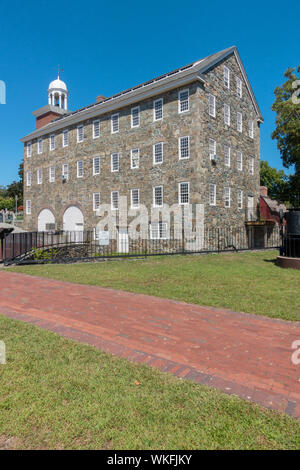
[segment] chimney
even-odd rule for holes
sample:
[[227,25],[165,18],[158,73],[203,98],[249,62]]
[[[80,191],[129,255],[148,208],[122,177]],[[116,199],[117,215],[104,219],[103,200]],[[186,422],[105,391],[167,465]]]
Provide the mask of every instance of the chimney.
[[97,104],[98,103],[106,99],[107,98],[102,95],[98,95],[96,99]]
[[268,197],[268,188],[265,186],[260,186],[260,195],[264,197]]

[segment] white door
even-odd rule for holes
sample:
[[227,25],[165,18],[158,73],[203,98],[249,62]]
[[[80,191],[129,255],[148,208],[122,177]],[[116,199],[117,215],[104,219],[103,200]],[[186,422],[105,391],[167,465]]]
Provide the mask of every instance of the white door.
[[47,209],[43,209],[39,214],[38,219],[38,231],[41,232],[55,230],[55,217],[51,210]]
[[252,196],[248,196],[248,206],[247,204],[248,212],[248,221],[253,221],[254,219],[254,197]]
[[84,220],[83,215],[81,211],[78,207],[74,206],[70,206],[65,212],[63,216],[63,230],[67,232],[71,232],[71,241],[83,241]]
[[128,232],[127,228],[121,228],[119,229],[118,240],[118,252],[121,253],[129,253],[129,241]]

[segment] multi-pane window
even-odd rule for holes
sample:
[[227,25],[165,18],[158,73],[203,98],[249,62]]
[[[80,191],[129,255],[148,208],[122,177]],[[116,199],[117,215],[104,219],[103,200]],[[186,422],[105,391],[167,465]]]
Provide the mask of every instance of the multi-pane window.
[[243,191],[239,189],[237,193],[237,196],[238,208],[241,209],[243,208]]
[[153,145],[153,164],[161,164],[163,161],[163,144],[164,143],[160,142]]
[[163,187],[161,186],[157,186],[153,188],[153,206],[155,207],[159,207],[163,206]]
[[209,94],[209,99],[208,97],[209,103],[209,115],[213,117],[217,116],[216,115],[216,103],[215,96],[211,94]]
[[189,182],[183,182],[179,183],[179,204],[188,204],[189,202]]
[[153,104],[153,120],[155,121],[163,119],[163,99],[157,99],[159,100],[155,100]]
[[68,130],[64,130],[63,133],[62,137],[63,139],[63,147],[64,147],[68,146],[69,140],[68,134]]
[[115,172],[119,171],[119,155],[118,153],[114,153],[112,154],[111,155],[111,172]]
[[242,114],[241,112],[237,112],[237,130],[240,132],[242,132]]
[[99,209],[100,205],[100,194],[98,191],[97,193],[93,193],[93,210],[95,211]]
[[231,188],[229,187],[225,187],[224,189],[224,193],[225,207],[229,208],[230,206],[231,192]]
[[140,201],[139,196],[139,189],[132,189],[131,192],[131,207],[134,208],[138,208],[139,206]]
[[37,172],[37,184],[42,184],[42,169],[38,169]]
[[79,161],[77,161],[77,177],[79,178],[83,177],[83,161],[81,160]]
[[243,167],[243,158],[242,153],[241,151],[237,151],[237,169],[240,171],[242,171]]
[[150,235],[151,239],[166,239],[168,235],[167,232],[167,223],[165,222],[160,221],[158,222],[152,222],[150,228]]
[[184,112],[189,111],[189,90],[187,89],[179,92],[178,97],[178,112],[180,113]]
[[28,158],[31,157],[32,151],[32,146],[31,142],[28,142],[26,145],[27,156]]
[[252,174],[253,176],[254,172],[254,158],[255,157],[251,156],[249,158],[249,168],[250,174]]
[[26,200],[26,214],[29,215],[31,214],[31,200]]
[[216,204],[216,185],[214,184],[210,184],[209,187],[209,203],[211,206],[215,206]]
[[228,104],[224,104],[224,123],[229,126],[230,124],[230,106]]
[[229,67],[224,66],[224,83],[225,87],[229,89],[230,87],[230,72],[228,68]]
[[115,133],[119,131],[119,114],[115,114],[111,116],[111,133]]
[[253,139],[254,137],[254,125],[253,120],[250,120],[249,123],[249,137]]
[[97,175],[100,174],[100,156],[99,158],[98,156],[93,158],[93,175]]
[[215,159],[216,155],[216,142],[215,140],[210,138],[209,141],[209,155],[211,160]]
[[79,125],[77,128],[77,142],[82,142],[84,138],[84,130],[83,125]]
[[55,135],[53,134],[51,135],[50,136],[50,151],[54,150],[55,148]]
[[242,95],[242,80],[238,77],[236,77],[237,93],[237,94],[241,99]]
[[139,149],[137,148],[131,150],[131,169],[134,169],[139,168]]
[[111,194],[111,208],[114,210],[118,209],[119,205],[119,192],[117,191],[112,191]]
[[139,127],[140,123],[140,109],[139,107],[135,107],[131,109],[131,127]]
[[63,164],[62,167],[62,176],[63,180],[67,180],[68,179],[69,171],[69,167],[67,163],[65,164]]
[[50,166],[49,171],[49,182],[54,182],[55,180],[55,168],[54,166]]
[[225,166],[226,166],[230,167],[231,161],[230,163],[231,157],[230,159],[231,150],[229,145],[225,145],[224,148],[224,160]]
[[26,186],[31,186],[31,171],[27,171],[26,178]]
[[189,136],[179,137],[179,158],[182,159],[186,159],[190,157],[190,147]]
[[39,140],[38,138],[37,145],[38,150],[37,153],[40,154],[41,154],[43,150],[43,142],[41,138]]
[[97,120],[93,121],[93,138],[96,139],[94,138],[99,138],[100,136],[100,120]]

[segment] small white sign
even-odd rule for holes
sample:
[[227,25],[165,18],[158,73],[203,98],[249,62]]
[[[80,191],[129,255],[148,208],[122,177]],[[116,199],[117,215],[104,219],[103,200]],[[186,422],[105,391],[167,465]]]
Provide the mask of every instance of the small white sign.
[[98,234],[99,241],[99,245],[106,246],[110,245],[109,244],[109,231],[99,231]]

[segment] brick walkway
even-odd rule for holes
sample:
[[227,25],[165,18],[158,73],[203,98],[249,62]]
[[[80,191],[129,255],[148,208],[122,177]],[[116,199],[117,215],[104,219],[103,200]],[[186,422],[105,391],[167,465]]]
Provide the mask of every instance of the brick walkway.
[[166,372],[217,388],[229,394],[235,394],[269,408],[276,409],[300,418],[300,366],[293,365],[291,359],[291,343],[300,338],[300,324],[208,307],[204,307],[185,303],[91,286],[80,285],[1,271],[0,276],[0,314],[34,324],[78,341],[90,344],[104,351],[124,357],[136,362],[144,363]]

